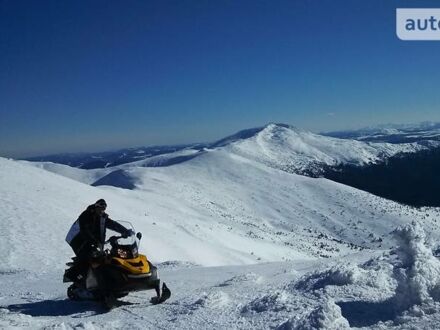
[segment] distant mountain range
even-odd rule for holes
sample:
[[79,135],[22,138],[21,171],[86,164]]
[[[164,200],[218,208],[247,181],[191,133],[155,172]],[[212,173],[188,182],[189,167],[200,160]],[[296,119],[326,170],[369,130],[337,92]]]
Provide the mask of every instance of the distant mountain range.
[[43,156],[39,156],[28,158],[25,160],[43,162],[50,162],[67,165],[74,167],[86,169],[94,169],[110,167],[128,163],[155,156],[174,152],[188,148],[198,148],[197,144],[192,145],[160,146],[143,147],[122,149],[114,151],[110,151],[93,153],[66,153]]
[[423,143],[423,141],[440,141],[440,123],[432,122],[421,122],[423,123],[416,124],[396,125],[394,124],[382,125],[375,127],[370,127],[357,130],[338,131],[334,132],[323,133],[323,135],[339,138],[348,139],[355,139],[360,141],[373,142],[382,142],[398,144],[403,143],[413,143],[411,142]]
[[[271,124],[261,127],[243,130],[237,133],[219,140],[212,143],[203,143],[179,145],[130,148],[112,151],[93,153],[66,153],[28,158],[25,160],[43,162],[51,162],[84,169],[95,169],[112,167],[133,162],[149,160],[142,165],[151,167],[172,165],[194,157],[206,150],[234,145],[238,151],[242,147],[235,145],[240,141],[245,141],[257,138],[264,144],[260,151],[270,158],[274,156],[272,150],[277,150],[276,158],[282,157],[274,165],[293,172],[305,174],[319,172],[319,164],[338,165],[343,163],[366,164],[375,162],[401,152],[412,152],[438,145],[436,141],[440,141],[440,123],[423,123],[419,125],[384,126],[377,128],[370,128],[354,131],[345,131],[316,134],[285,124]],[[400,146],[392,146],[375,143],[361,143],[357,141],[366,142],[392,143]],[[349,142],[333,139],[354,140]],[[266,139],[263,135],[262,131],[266,132]],[[278,148],[287,148],[283,152]],[[280,156],[285,153],[285,157]]]
[[[440,198],[435,194],[440,163],[440,123],[423,123],[418,125],[394,125],[350,131],[317,134],[284,124],[269,124],[262,127],[247,129],[212,143],[169,146],[141,147],[99,153],[83,154],[63,154],[30,158],[34,165],[84,182],[95,186],[108,185],[128,189],[136,188],[137,177],[133,175],[132,170],[141,167],[167,167],[187,162],[199,157],[216,152],[224,153],[229,158],[239,158],[286,172],[315,177],[323,177],[403,203],[418,206],[440,206]],[[70,168],[62,167],[67,164]],[[80,170],[94,170],[84,172]]]

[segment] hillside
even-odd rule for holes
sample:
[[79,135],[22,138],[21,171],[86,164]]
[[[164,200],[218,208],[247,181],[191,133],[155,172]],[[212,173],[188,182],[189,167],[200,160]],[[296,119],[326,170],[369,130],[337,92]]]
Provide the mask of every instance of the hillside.
[[[221,149],[211,151],[178,165],[153,168],[133,166],[118,170],[135,183],[131,189],[102,186],[95,187],[82,182],[90,174],[74,171],[77,181],[29,164],[0,158],[0,230],[2,237],[0,248],[0,281],[0,328],[60,329],[209,328],[347,329],[351,326],[372,329],[417,327],[424,328],[440,325],[440,317],[430,290],[434,290],[440,264],[424,246],[422,228],[403,227],[397,241],[389,234],[396,227],[418,219],[433,242],[439,238],[439,209],[415,210],[324,179],[314,179],[285,172]],[[72,253],[63,239],[69,226],[86,205],[102,197],[108,201],[110,214],[116,219],[131,220],[137,229],[145,233],[140,248],[158,265],[161,276],[174,292],[168,303],[152,307],[148,302],[151,292],[132,293],[122,301],[123,305],[107,313],[94,303],[67,301],[65,294],[66,287],[61,281],[64,263]],[[402,265],[388,249],[402,243],[403,260],[414,260],[408,265]],[[65,167],[50,167],[66,174],[73,176]],[[223,267],[198,267],[194,265],[214,265]],[[421,318],[420,313],[430,313]]]
[[[310,132],[286,124],[269,124],[262,127],[246,129],[212,143],[196,144],[186,146],[137,148],[127,149],[111,152],[84,155],[66,154],[33,158],[28,160],[50,163],[56,163],[84,169],[116,169],[131,164],[135,166],[152,167],[164,167],[178,164],[199,156],[208,151],[222,149],[288,172],[315,176],[323,173],[323,166],[335,166],[343,164],[364,165],[378,162],[400,153],[411,153],[429,148],[431,144],[426,145],[426,141],[410,143],[393,144],[387,143],[374,143],[330,137]],[[45,167],[50,169],[51,165]]]
[[[9,253],[6,245],[2,251],[2,260],[10,260],[10,267],[19,267],[12,262],[21,258],[39,259],[38,251],[33,251],[32,246],[41,244],[56,248],[51,257],[55,260],[59,251],[63,251],[66,259],[69,253],[67,246],[62,240],[70,225],[85,206],[102,197],[108,201],[110,214],[116,219],[129,220],[140,230],[146,233],[145,245],[154,261],[179,260],[205,265],[244,264],[265,261],[275,261],[337,256],[365,249],[379,249],[391,246],[388,233],[399,224],[406,223],[415,218],[425,218],[425,213],[383,200],[363,192],[323,179],[314,179],[284,172],[223,150],[215,150],[176,166],[156,168],[127,167],[122,178],[132,178],[136,183],[135,188],[130,190],[106,186],[95,187],[18,162],[1,159],[2,184],[1,197],[3,211],[1,225],[7,236],[7,241],[15,241],[14,256]],[[438,233],[437,223],[428,222],[429,233]],[[18,226],[22,229],[15,231],[10,229]],[[33,225],[38,224],[36,234]],[[51,256],[45,255],[45,263]]]
[[256,161],[288,172],[315,176],[321,173],[324,166],[334,166],[342,164],[364,165],[378,162],[399,153],[412,153],[425,148],[421,145],[415,144],[402,144],[396,145],[385,143],[368,143],[355,140],[339,139],[312,133],[292,126],[279,124],[269,124],[253,136],[224,146],[228,151]]
[[[350,326],[378,330],[384,323],[388,327],[405,314],[402,325],[422,328],[428,324],[440,324],[440,317],[429,292],[417,283],[431,283],[436,277],[423,277],[440,269],[435,261],[416,261],[433,255],[422,243],[409,243],[405,253],[417,255],[415,264],[428,266],[419,270],[410,265],[403,268],[393,251],[402,241],[391,233],[399,226],[407,226],[402,235],[408,240],[420,239],[426,231],[428,241],[437,242],[440,237],[440,208],[413,209],[323,178],[312,178],[292,173],[315,164],[330,164],[342,162],[364,163],[401,151],[400,147],[358,145],[321,137],[289,127],[270,125],[262,129],[232,136],[211,148],[178,150],[114,167],[87,170],[59,164],[17,161],[0,158],[0,234],[0,281],[5,284],[0,289],[0,328],[60,329],[209,328],[346,329]],[[100,198],[107,199],[109,213],[113,219],[128,220],[142,233],[141,250],[159,267],[160,277],[167,282],[173,293],[168,303],[153,307],[148,302],[151,292],[131,293],[120,306],[107,314],[94,303],[86,302],[77,303],[66,300],[66,285],[61,282],[64,264],[73,253],[63,239],[71,224],[85,207]],[[419,308],[432,314],[426,319],[407,312],[422,301],[427,303]],[[406,275],[395,275],[402,271],[419,276],[414,280]],[[406,296],[408,286],[418,288],[416,292]],[[414,229],[410,223],[415,220],[422,226]],[[414,151],[418,146],[408,145],[405,150]]]

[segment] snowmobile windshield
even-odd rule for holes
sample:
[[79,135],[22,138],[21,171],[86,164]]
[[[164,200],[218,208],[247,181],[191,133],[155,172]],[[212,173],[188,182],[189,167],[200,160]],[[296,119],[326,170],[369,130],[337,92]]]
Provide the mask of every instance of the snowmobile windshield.
[[112,256],[121,258],[126,259],[130,259],[138,257],[138,251],[139,241],[136,235],[133,227],[130,222],[122,221],[117,222],[126,228],[126,229],[130,230],[130,235],[126,237],[123,237],[119,234],[110,236],[105,238],[107,239],[105,248],[109,251]]

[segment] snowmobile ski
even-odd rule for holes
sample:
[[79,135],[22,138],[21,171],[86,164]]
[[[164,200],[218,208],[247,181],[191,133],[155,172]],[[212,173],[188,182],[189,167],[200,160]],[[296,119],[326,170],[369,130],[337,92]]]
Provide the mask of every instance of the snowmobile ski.
[[155,305],[158,304],[165,302],[166,300],[170,298],[171,294],[171,292],[164,282],[162,286],[162,291],[160,296],[157,296],[150,299],[150,302]]

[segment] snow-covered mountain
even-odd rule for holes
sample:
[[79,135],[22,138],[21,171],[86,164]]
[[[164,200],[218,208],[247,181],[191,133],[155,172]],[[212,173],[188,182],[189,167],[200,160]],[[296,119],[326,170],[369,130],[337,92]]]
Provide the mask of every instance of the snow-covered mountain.
[[[284,125],[272,125],[240,133],[199,150],[182,149],[114,167],[89,170],[50,163],[38,163],[0,159],[0,282],[0,328],[61,328],[172,328],[343,329],[352,326],[374,328],[440,326],[440,310],[437,305],[435,279],[440,280],[440,267],[424,245],[423,232],[428,233],[427,241],[436,242],[440,237],[440,208],[413,209],[322,178],[312,178],[295,174],[315,164],[368,163],[399,152],[411,152],[421,148],[418,144],[396,145],[367,143],[325,137]],[[63,239],[71,224],[85,207],[100,198],[107,199],[109,213],[113,219],[129,220],[144,235],[140,248],[159,266],[159,270],[173,291],[173,297],[167,304],[151,307],[146,302],[151,294],[142,292],[127,296],[127,305],[105,314],[91,304],[65,301],[65,286],[61,282],[64,265],[72,253]],[[403,253],[401,265],[389,249],[401,245]],[[397,232],[397,240],[390,233],[398,226],[407,226]],[[411,221],[417,221],[419,226],[410,226]]]
[[289,172],[303,174],[316,174],[320,173],[324,165],[331,166],[342,164],[347,164],[363,165],[380,161],[399,153],[415,152],[425,148],[417,143],[396,145],[385,143],[366,143],[359,141],[333,138],[309,132],[287,125],[269,124],[253,136],[229,144],[225,146],[230,152]]
[[228,153],[243,157],[271,167],[294,173],[315,176],[321,174],[324,167],[345,164],[363,165],[378,162],[400,153],[411,153],[428,148],[425,144],[413,143],[394,144],[386,143],[374,143],[335,138],[312,133],[292,126],[281,124],[270,124],[263,127],[245,130],[211,144],[201,145],[194,147],[187,147],[169,152],[164,152],[157,155],[145,155],[134,161],[115,166],[105,166],[106,170],[96,169],[91,172],[70,170],[50,163],[38,162],[39,166],[58,173],[64,172],[68,177],[77,177],[76,173],[83,172],[88,177],[85,181],[90,182],[92,178],[99,180],[97,173],[109,173],[132,167],[163,167],[182,163],[210,152],[217,152],[224,150]]
[[[144,155],[131,162],[89,170],[48,162],[31,162],[35,165],[94,186],[107,185],[129,189],[135,188],[138,180],[129,173],[128,169],[139,167],[167,167],[187,162],[209,153],[224,152],[242,157],[270,167],[293,173],[314,177],[324,177],[402,203],[415,206],[439,206],[438,200],[432,193],[437,183],[430,178],[437,175],[436,164],[440,161],[437,156],[440,141],[426,140],[410,143],[377,143],[361,141],[354,139],[340,139],[316,134],[283,124],[270,124],[263,127],[244,130],[211,144],[199,145],[195,147],[187,147],[154,155]],[[393,166],[393,180],[383,181],[384,174]],[[415,193],[401,193],[408,190],[411,186],[415,188]],[[415,176],[418,168],[426,169]],[[380,181],[384,184],[376,185],[371,184]],[[400,180],[400,176],[405,177],[409,180]],[[420,163],[419,168],[412,166]]]

